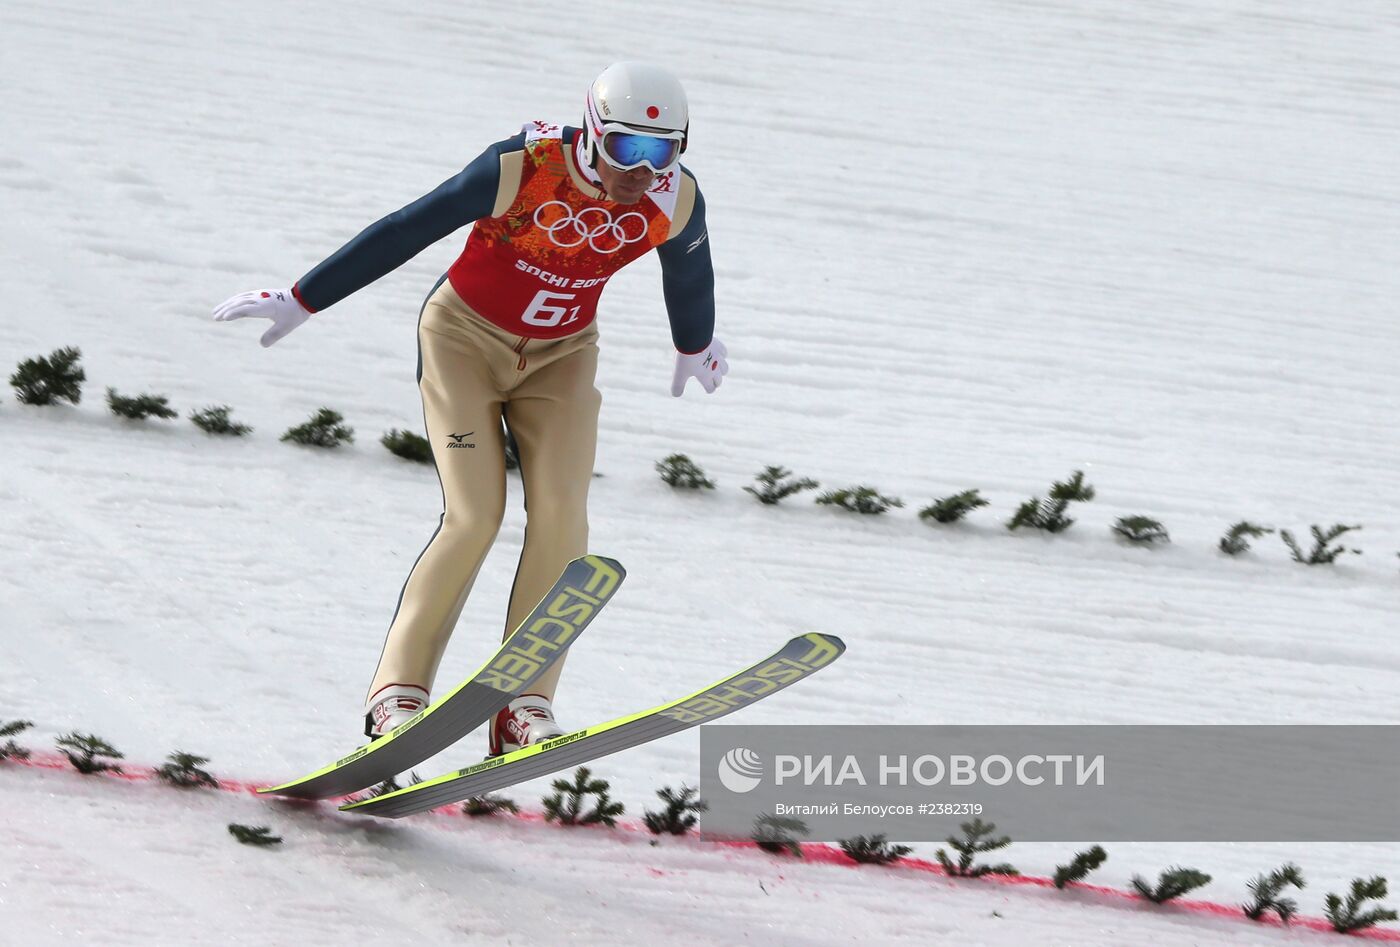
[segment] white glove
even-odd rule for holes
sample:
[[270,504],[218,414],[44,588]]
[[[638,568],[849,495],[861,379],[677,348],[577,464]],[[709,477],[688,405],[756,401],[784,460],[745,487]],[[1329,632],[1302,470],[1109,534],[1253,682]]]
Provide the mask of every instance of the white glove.
[[726,358],[727,350],[724,344],[715,337],[704,350],[695,354],[677,353],[676,365],[671,388],[671,392],[674,397],[681,397],[689,378],[695,377],[707,393],[713,393],[729,370]]
[[247,317],[269,318],[274,323],[262,336],[260,342],[263,347],[269,347],[306,321],[311,314],[294,295],[291,289],[246,292],[231,297],[214,309],[213,318],[217,321],[230,321]]

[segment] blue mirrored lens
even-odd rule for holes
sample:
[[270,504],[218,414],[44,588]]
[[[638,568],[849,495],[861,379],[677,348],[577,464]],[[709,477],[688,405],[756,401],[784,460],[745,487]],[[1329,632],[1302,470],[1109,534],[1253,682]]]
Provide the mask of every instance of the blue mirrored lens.
[[645,135],[621,132],[610,132],[603,139],[603,148],[616,164],[623,166],[634,166],[646,161],[651,163],[653,167],[660,169],[672,164],[678,156],[681,142],[673,139],[663,139]]

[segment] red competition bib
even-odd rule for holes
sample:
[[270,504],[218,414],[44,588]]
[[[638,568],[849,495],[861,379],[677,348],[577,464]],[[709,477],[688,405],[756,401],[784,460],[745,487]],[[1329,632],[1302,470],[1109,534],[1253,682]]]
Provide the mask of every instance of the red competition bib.
[[533,121],[525,126],[526,137],[520,182],[513,201],[502,215],[476,220],[462,254],[447,273],[454,290],[472,310],[508,332],[525,337],[550,340],[579,332],[593,322],[601,291],[612,274],[669,238],[679,190],[679,168],[662,175],[642,200],[631,206],[589,196],[579,185],[586,182],[574,164],[573,146],[562,139],[562,126]]

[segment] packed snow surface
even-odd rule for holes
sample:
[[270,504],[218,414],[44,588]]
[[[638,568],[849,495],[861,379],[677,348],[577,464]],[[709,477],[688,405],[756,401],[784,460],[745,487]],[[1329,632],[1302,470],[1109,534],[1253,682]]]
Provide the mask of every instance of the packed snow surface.
[[[414,325],[421,299],[462,247],[459,232],[264,351],[255,326],[210,322],[213,306],[240,290],[286,286],[373,220],[423,194],[530,118],[578,122],[585,85],[609,61],[634,57],[668,62],[686,81],[694,113],[687,162],[704,189],[730,375],[716,395],[668,396],[672,353],[654,260],[616,276],[602,301],[601,443],[591,502],[592,547],[629,567],[628,584],[571,655],[556,706],[566,726],[606,720],[699,688],[805,630],[840,634],[850,650],[831,670],[744,713],[744,723],[1396,723],[1400,715],[1400,372],[1400,162],[1400,12],[1389,2],[963,2],[529,5],[503,3],[0,3],[1,367],[67,345],[81,347],[88,388],[79,407],[0,406],[0,720],[33,719],[21,742],[44,750],[68,730],[95,732],[147,765],[186,749],[232,779],[282,782],[356,746],[363,696],[403,579],[437,522],[436,477],[379,447],[385,430],[420,430]],[[1235,944],[1315,941],[1327,935],[915,873],[809,864],[626,831],[567,831],[532,822],[370,821],[238,795],[180,795],[148,785],[1,764],[0,941],[19,943],[688,943]],[[1118,844],[1094,879],[1111,886],[1182,863],[1214,875],[1202,898],[1238,903],[1249,878],[1291,859],[1305,868],[1304,914],[1362,874],[1400,879],[1400,845]],[[443,663],[439,688],[477,667],[500,632],[525,518],[515,502]],[[693,732],[601,761],[594,768],[637,816],[660,787],[699,779]],[[770,463],[836,487],[867,483],[907,504],[881,517],[857,517],[798,498],[763,507],[740,489]],[[1303,568],[1273,535],[1232,559],[1214,545],[1241,518],[1304,535],[1312,523],[1362,525],[1335,566]],[[167,395],[180,411],[227,403],[252,436],[214,439],[184,421],[132,424],[106,413],[105,388]],[[1098,489],[1068,532],[1052,537],[1002,527],[1017,505],[1077,469]],[[324,404],[345,414],[357,443],[328,453],[279,443],[277,436]],[[930,500],[976,486],[993,504],[954,527],[929,527],[916,514]],[[670,490],[651,467],[671,452],[690,454],[720,485],[695,496]],[[1075,847],[1018,844],[1000,853],[1024,872],[1045,876]],[[1129,547],[1108,527],[1134,513],[1162,521],[1170,546]],[[287,840],[277,852],[234,845],[226,823],[269,824]],[[481,734],[418,769],[433,775],[480,758]],[[532,811],[548,784],[539,780],[510,794]]]

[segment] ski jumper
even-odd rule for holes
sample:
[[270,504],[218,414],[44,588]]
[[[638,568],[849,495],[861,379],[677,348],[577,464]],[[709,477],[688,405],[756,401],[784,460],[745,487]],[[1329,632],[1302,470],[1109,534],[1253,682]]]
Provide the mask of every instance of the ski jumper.
[[[423,198],[376,223],[297,282],[294,293],[312,312],[324,308],[388,272],[458,227],[475,222],[462,254],[429,294],[419,318],[419,384],[427,430],[444,498],[439,526],[407,576],[368,695],[401,683],[430,690],[444,650],[504,515],[506,488],[504,419],[517,443],[527,516],[524,543],[508,606],[507,635],[530,612],[570,560],[588,552],[587,496],[592,477],[601,396],[596,388],[598,298],[610,275],[631,261],[657,248],[673,342],[681,352],[698,352],[711,342],[714,321],[713,279],[702,197],[691,173],[679,165],[659,177],[643,199],[629,206],[608,200],[592,171],[581,164],[582,137],[577,129],[533,121],[518,135],[493,145],[457,175]],[[534,688],[552,698],[562,660]]]

